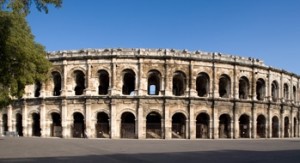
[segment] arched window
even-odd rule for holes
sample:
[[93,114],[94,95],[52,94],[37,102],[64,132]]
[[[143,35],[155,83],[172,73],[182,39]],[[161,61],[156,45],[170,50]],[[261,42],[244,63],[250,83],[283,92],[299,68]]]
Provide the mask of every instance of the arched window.
[[244,76],[240,78],[239,81],[239,98],[242,99],[247,99],[249,94],[249,87],[250,89],[249,85],[249,81],[247,77]]
[[283,89],[284,93],[284,99],[287,100],[289,99],[289,87],[287,83],[285,83],[284,86],[284,91]]
[[40,97],[41,93],[42,84],[38,81],[37,81],[34,86],[34,97]]
[[53,96],[60,96],[61,94],[61,77],[60,73],[56,72],[52,72],[52,75],[54,87],[53,92]]
[[151,70],[153,71],[148,72],[148,95],[159,95],[160,87],[161,78],[161,74],[157,71],[155,70]]
[[206,73],[202,72],[198,74],[196,81],[196,89],[199,97],[207,97],[209,93],[210,87],[210,79],[208,75]]
[[186,77],[184,73],[179,71],[177,71],[174,73],[173,80],[173,95],[178,96],[183,96],[185,94],[186,84]]
[[219,96],[222,98],[229,98],[231,93],[231,81],[229,77],[230,76],[228,76],[224,74],[222,75],[221,76],[219,80]]
[[125,95],[134,95],[135,87],[135,82],[136,78],[135,73],[131,70],[128,69],[123,71],[123,82],[122,93]]
[[109,76],[108,72],[104,70],[100,70],[99,72],[98,70],[99,79],[98,94],[101,95],[106,95],[108,94],[109,84]]
[[265,82],[264,80],[260,78],[260,79],[257,80],[256,85],[256,96],[257,100],[263,101],[265,97]]
[[278,99],[279,91],[278,82],[277,81],[273,81],[271,87],[271,95],[273,102],[276,102]]
[[75,70],[77,71],[74,71],[74,78],[76,86],[75,87],[75,95],[82,95],[84,91],[85,87],[85,76],[83,72],[79,70]]
[[293,99],[295,103],[297,100],[297,90],[296,86],[293,86]]

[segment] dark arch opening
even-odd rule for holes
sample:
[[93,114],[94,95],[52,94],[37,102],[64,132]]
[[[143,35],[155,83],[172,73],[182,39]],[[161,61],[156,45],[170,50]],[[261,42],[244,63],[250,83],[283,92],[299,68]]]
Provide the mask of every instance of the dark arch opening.
[[247,77],[244,76],[240,78],[239,81],[239,98],[242,99],[248,99],[250,85],[249,87],[249,81]]
[[240,134],[240,138],[250,138],[250,117],[247,115],[243,114],[239,119],[239,124]]
[[272,137],[274,138],[278,138],[279,136],[279,120],[277,116],[274,116],[272,119]]
[[290,126],[289,119],[290,118],[286,117],[284,119],[284,137],[287,138],[289,137],[289,132]]
[[207,97],[209,93],[210,85],[210,81],[209,77],[206,73],[202,72],[198,75],[198,76],[196,80],[196,89],[199,97]]
[[152,112],[148,114],[146,118],[146,138],[156,139],[160,139],[162,138],[161,125],[161,118],[160,114],[159,114],[155,112]]
[[40,81],[37,81],[35,84],[34,97],[40,97],[41,93],[41,89],[42,85]]
[[125,95],[134,95],[135,91],[134,93],[135,89],[135,73],[131,70],[124,70],[123,73],[123,82],[122,93]]
[[104,70],[100,70],[98,73],[99,75],[99,79],[98,94],[101,95],[106,95],[108,94],[109,84],[109,76],[108,72]]
[[223,76],[222,74],[219,80],[219,96],[222,98],[229,98],[231,93],[231,83],[230,78],[226,75],[223,74]]
[[186,84],[186,78],[184,73],[182,72],[177,71],[177,72],[174,73],[173,80],[173,95],[178,96],[183,96],[185,94]]
[[205,113],[202,113],[198,115],[196,119],[196,138],[201,138],[205,139],[209,138],[209,124],[210,118],[209,120],[209,115]]
[[77,71],[74,71],[74,77],[76,86],[75,87],[75,95],[82,95],[84,91],[85,87],[85,76],[83,72],[79,70],[75,70]]
[[16,115],[16,129],[19,136],[23,136],[23,126],[22,123],[23,125],[22,120],[22,114],[18,113]]
[[230,131],[231,119],[229,115],[227,114],[222,114],[219,119],[219,138],[228,138],[232,137],[230,135]]
[[284,86],[284,91],[283,89],[284,93],[284,99],[287,100],[289,99],[289,87],[287,83],[285,83]]
[[99,112],[98,114],[97,112],[97,117],[96,130],[96,134],[97,138],[108,138],[110,137],[109,120],[109,116],[104,112]]
[[136,138],[135,127],[135,117],[132,113],[128,112],[126,112],[122,114],[121,119],[121,138],[127,138],[132,139]]
[[84,116],[81,113],[77,112],[73,114],[73,137],[76,138],[83,138],[87,135],[84,134],[85,130]]
[[148,74],[148,95],[159,95],[160,88],[160,84],[161,76],[159,72],[154,70],[152,72],[151,70]]
[[54,83],[53,96],[60,96],[61,94],[61,79],[62,81],[60,73],[56,72],[52,72],[53,82]]
[[257,80],[256,85],[256,96],[257,100],[263,101],[265,97],[265,82],[264,80],[260,78],[260,79]]
[[7,114],[3,114],[2,117],[2,119],[3,123],[2,121],[3,125],[3,134],[7,134],[5,133],[8,132],[8,118]]
[[186,138],[186,118],[184,114],[181,113],[177,113],[172,116],[172,138],[177,138],[182,139]]
[[297,92],[296,86],[293,86],[293,99],[295,103],[297,100],[297,94],[296,96]]
[[61,119],[61,115],[58,113],[51,113],[52,122],[51,127],[51,136],[54,137],[62,137],[62,128]]
[[260,138],[266,138],[266,120],[265,116],[261,115],[260,114],[257,118],[257,127],[256,125],[257,129],[257,137]]
[[297,129],[298,123],[297,125],[297,120],[298,119],[294,118],[294,137],[297,137]]
[[38,113],[33,113],[32,116],[33,123],[32,124],[32,135],[35,136],[39,136],[37,137],[41,136],[40,120],[40,114]]
[[273,81],[271,87],[271,94],[273,102],[277,102],[278,98],[279,92],[278,82],[277,81]]

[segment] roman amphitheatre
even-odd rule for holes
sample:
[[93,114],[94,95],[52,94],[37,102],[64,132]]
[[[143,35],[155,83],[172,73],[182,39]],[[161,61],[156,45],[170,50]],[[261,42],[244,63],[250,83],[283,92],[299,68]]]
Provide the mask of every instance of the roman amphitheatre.
[[163,49],[85,49],[80,50],[49,52],[46,57],[54,64],[49,74],[50,78],[44,83],[37,82],[33,85],[26,86],[24,98],[15,100],[8,106],[0,111],[0,134],[14,133],[20,136],[33,137],[92,138],[113,139],[230,139],[293,138],[299,137],[299,81],[300,77],[296,74],[267,66],[259,59],[199,51],[192,52],[185,50]]

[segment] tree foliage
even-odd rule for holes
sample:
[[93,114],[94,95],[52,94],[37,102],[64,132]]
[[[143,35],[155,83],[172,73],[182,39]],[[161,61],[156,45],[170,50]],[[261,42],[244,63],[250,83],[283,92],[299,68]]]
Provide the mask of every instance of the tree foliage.
[[[43,46],[34,41],[34,37],[26,20],[26,16],[29,12],[29,8],[32,2],[31,0],[0,0],[0,3],[2,7],[0,11],[0,85],[0,106],[4,106],[9,104],[11,100],[11,97],[18,98],[22,97],[24,93],[24,89],[26,85],[34,83],[38,81],[43,81],[47,79],[47,74],[52,64],[46,59],[46,52]],[[37,4],[37,8],[42,11],[48,12],[47,3],[59,5],[61,4],[61,0],[32,0]],[[8,6],[5,8],[2,6]]]

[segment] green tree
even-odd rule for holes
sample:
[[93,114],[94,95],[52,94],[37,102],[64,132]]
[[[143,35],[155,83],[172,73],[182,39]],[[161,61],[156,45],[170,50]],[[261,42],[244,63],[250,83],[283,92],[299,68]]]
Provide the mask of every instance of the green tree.
[[2,107],[7,105],[11,102],[11,97],[20,98],[24,95],[24,89],[26,85],[34,83],[38,81],[42,82],[46,80],[51,64],[46,57],[46,52],[43,46],[34,41],[34,37],[26,20],[32,2],[34,1],[38,10],[48,12],[47,4],[53,4],[58,8],[61,4],[61,0],[0,0],[1,9],[0,10],[0,106]]

